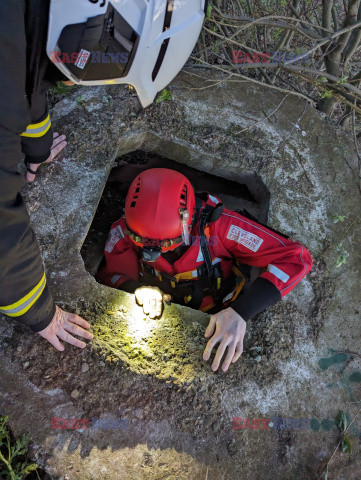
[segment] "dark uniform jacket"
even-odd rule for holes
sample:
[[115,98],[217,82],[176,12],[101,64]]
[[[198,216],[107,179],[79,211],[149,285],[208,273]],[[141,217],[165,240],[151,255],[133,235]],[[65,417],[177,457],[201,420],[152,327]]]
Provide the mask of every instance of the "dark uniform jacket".
[[38,245],[29,221],[29,217],[23,200],[19,192],[25,182],[24,176],[17,172],[17,166],[23,158],[32,163],[42,163],[49,157],[53,135],[47,106],[46,85],[43,80],[50,62],[46,58],[46,42],[49,0],[1,0],[0,5],[0,79],[1,83],[0,96],[0,312],[16,319],[36,332],[42,330],[49,324],[55,313],[55,306],[48,288]]

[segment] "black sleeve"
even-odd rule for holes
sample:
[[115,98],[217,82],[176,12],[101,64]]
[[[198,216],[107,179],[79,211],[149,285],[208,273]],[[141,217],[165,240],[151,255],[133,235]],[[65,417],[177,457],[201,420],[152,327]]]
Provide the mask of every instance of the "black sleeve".
[[20,135],[32,121],[25,94],[26,64],[26,39],[24,21],[24,1],[18,0],[0,1],[0,80],[1,84],[0,95],[0,312],[12,317],[36,331],[42,330],[49,324],[55,314],[55,306],[47,285],[39,249],[29,219],[24,202],[19,192],[24,183],[24,179],[17,171],[17,165],[22,158],[21,141]]
[[24,132],[21,133],[21,140],[22,150],[25,155],[25,163],[43,163],[49,158],[52,144],[53,142],[53,132],[49,112],[48,114],[47,95],[44,88],[36,97],[32,99],[32,103],[30,109],[30,114],[31,120]]
[[144,285],[135,280],[127,280],[121,284],[118,288],[118,289],[123,290],[129,293],[134,293],[136,289]]
[[259,313],[281,300],[281,293],[271,282],[266,279],[259,277],[252,283],[244,295],[239,296],[231,305],[232,308],[246,321],[247,321]]

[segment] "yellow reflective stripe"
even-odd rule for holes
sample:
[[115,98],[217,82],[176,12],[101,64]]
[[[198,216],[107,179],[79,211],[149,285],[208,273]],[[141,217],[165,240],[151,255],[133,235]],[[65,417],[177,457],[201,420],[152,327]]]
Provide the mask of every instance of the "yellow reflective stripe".
[[215,306],[215,303],[211,302],[213,303],[211,303],[208,305],[200,309],[200,311],[201,311],[205,313],[206,312]]
[[12,317],[17,317],[25,314],[34,304],[38,300],[42,293],[46,285],[46,278],[44,273],[39,283],[25,296],[18,301],[10,305],[6,306],[0,306],[0,312]]
[[231,302],[235,301],[238,296],[243,288],[246,280],[244,276],[236,266],[234,265],[232,269],[233,271],[237,276],[242,278],[242,279],[239,284],[238,284],[235,292],[231,300],[229,301]]
[[47,117],[41,122],[35,124],[31,124],[27,126],[26,131],[21,134],[21,136],[35,138],[45,135],[50,128],[51,126],[51,122],[50,117],[48,114]]
[[185,303],[189,303],[191,301],[192,297],[190,294],[189,296],[185,296],[184,299]]
[[191,270],[193,271],[184,272],[177,274],[173,277],[177,280],[177,282],[181,280],[192,280],[196,277],[193,276],[193,272],[197,272],[197,270]]

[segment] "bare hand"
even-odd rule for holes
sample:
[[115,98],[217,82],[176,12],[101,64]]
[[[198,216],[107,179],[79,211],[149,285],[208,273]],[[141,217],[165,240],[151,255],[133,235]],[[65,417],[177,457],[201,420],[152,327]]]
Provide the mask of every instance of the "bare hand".
[[[64,135],[59,136],[59,132],[57,132],[53,134],[53,143],[51,149],[51,153],[48,159],[44,162],[42,163],[49,163],[64,149],[67,144],[66,140],[66,136]],[[38,169],[42,164],[36,164],[31,163],[29,166],[31,170],[36,172]],[[30,173],[31,172],[27,172],[26,178],[30,182],[34,181],[35,177],[35,175]]]
[[137,288],[135,292],[135,296],[136,300],[139,305],[143,306],[143,312],[148,315],[149,313],[149,317],[152,318],[160,317],[162,313],[163,304],[163,300],[167,302],[171,301],[171,296],[162,292],[158,287],[148,286],[142,286],[144,287]]
[[210,357],[212,350],[217,343],[220,343],[211,367],[213,371],[217,370],[227,347],[228,347],[227,353],[222,365],[222,369],[224,372],[228,370],[230,364],[236,362],[243,352],[243,341],[246,330],[246,323],[240,315],[230,307],[216,314],[211,316],[209,324],[205,332],[205,338],[209,338],[213,333],[213,335],[208,342],[203,355],[203,358],[206,362]]
[[56,306],[56,312],[50,324],[43,330],[39,332],[39,335],[46,339],[59,351],[64,351],[64,345],[58,340],[60,339],[79,348],[85,348],[87,344],[72,336],[71,333],[89,340],[93,340],[93,335],[87,330],[90,328],[90,324],[79,316],[62,310],[62,309]]

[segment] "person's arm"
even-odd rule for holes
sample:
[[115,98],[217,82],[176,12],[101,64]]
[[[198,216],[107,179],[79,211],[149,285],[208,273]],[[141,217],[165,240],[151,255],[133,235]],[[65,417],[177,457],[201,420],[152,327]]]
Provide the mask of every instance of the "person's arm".
[[31,122],[31,118],[25,95],[26,61],[26,42],[24,20],[24,2],[17,0],[9,2],[0,2],[0,74],[1,87],[0,96],[0,275],[0,312],[16,319],[37,332],[48,326],[55,314],[55,306],[47,285],[44,270],[35,236],[32,230],[24,202],[19,192],[24,183],[24,179],[17,171],[17,165],[22,158],[21,141],[20,135]]
[[23,200],[19,192],[24,183],[24,179],[17,171],[17,166],[23,157],[20,134],[26,130],[32,119],[25,94],[26,66],[26,40],[24,20],[24,2],[20,0],[0,1],[0,80],[1,84],[0,95],[0,312],[17,320],[47,340],[58,350],[65,350],[61,340],[83,349],[87,345],[71,334],[91,340],[93,335],[88,331],[90,324],[77,315],[66,312],[56,306],[48,288],[38,245],[34,233],[31,228],[28,214]]
[[21,140],[22,150],[25,155],[25,164],[40,164],[45,162],[49,157],[51,153],[51,149],[53,142],[53,131],[47,103],[47,95],[43,89],[36,97],[32,99],[32,103],[30,109],[30,122],[21,134]]
[[235,212],[225,210],[221,218],[219,235],[224,246],[231,255],[242,263],[266,269],[250,286],[244,295],[241,296],[230,306],[246,321],[273,305],[286,295],[302,280],[312,267],[312,259],[310,253],[303,245],[288,238]]
[[312,259],[307,249],[299,243],[294,242],[262,225],[232,211],[225,210],[218,222],[217,229],[217,238],[221,241],[226,253],[246,264],[268,269],[250,285],[247,291],[227,308],[212,316],[204,336],[209,339],[202,358],[207,361],[210,357],[213,348],[219,343],[215,357],[212,363],[212,370],[217,371],[224,355],[222,371],[227,371],[231,363],[235,363],[243,352],[243,341],[246,330],[246,321],[276,303],[296,286],[312,267]]
[[99,282],[110,287],[124,290],[133,294],[138,285],[139,263],[137,253],[130,240],[125,236],[124,232],[125,226],[124,221],[122,218],[113,224],[109,233],[104,252],[105,265],[97,272],[96,278]]

